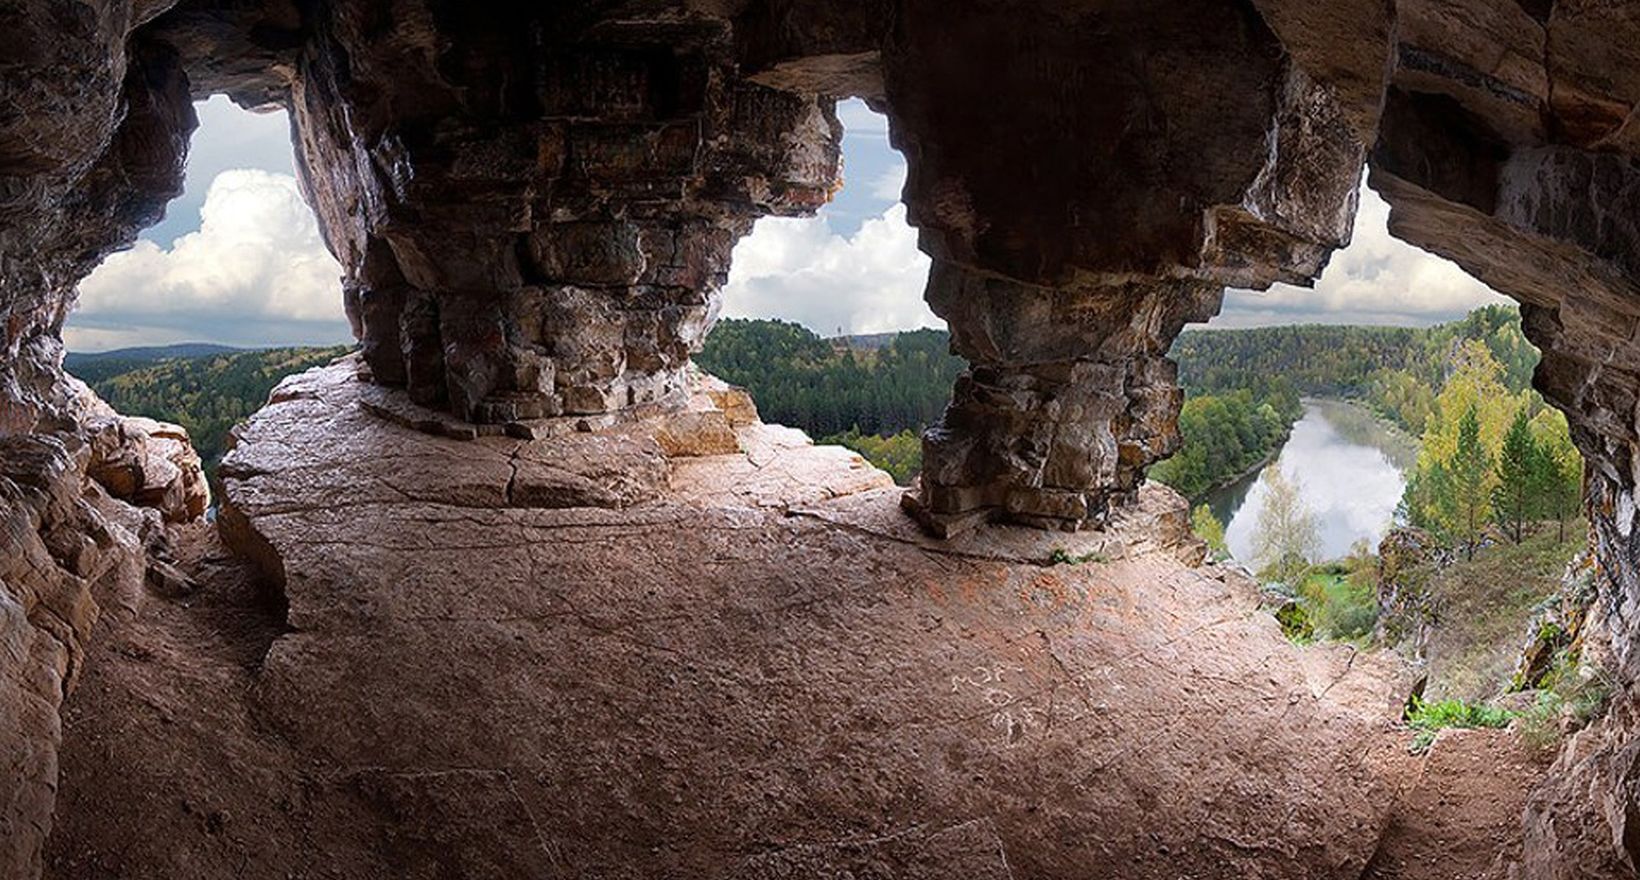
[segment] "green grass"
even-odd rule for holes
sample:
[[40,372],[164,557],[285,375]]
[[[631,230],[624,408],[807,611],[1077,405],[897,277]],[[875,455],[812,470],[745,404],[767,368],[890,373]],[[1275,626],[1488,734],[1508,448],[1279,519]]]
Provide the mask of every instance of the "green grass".
[[1301,645],[1317,641],[1359,641],[1370,636],[1377,621],[1378,605],[1372,566],[1356,560],[1347,560],[1313,567],[1300,578],[1290,601],[1277,610],[1275,615],[1289,639]]
[[1439,731],[1450,728],[1505,728],[1516,717],[1515,713],[1498,707],[1470,703],[1456,699],[1426,701],[1419,697],[1413,697],[1405,718],[1408,727],[1415,731],[1412,747],[1413,752],[1424,752],[1430,747]]
[[1603,714],[1615,690],[1614,684],[1608,674],[1600,670],[1581,670],[1575,653],[1563,651],[1557,658],[1554,668],[1546,676],[1532,706],[1521,714],[1519,728],[1523,741],[1530,747],[1540,751],[1550,751],[1559,744],[1564,731],[1580,729]]
[[1567,562],[1585,545],[1584,530],[1568,527],[1566,542],[1559,541],[1555,526],[1539,524],[1520,545],[1506,543],[1482,549],[1471,562],[1460,558],[1442,571],[1429,573],[1428,589],[1438,616],[1425,650],[1430,672],[1429,691],[1432,697],[1452,697],[1479,702],[1508,687],[1524,634],[1540,602],[1558,593]]

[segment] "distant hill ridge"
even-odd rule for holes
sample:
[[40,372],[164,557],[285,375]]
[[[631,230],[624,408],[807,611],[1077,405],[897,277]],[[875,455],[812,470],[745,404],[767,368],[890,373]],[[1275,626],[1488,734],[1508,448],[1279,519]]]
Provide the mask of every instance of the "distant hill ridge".
[[122,360],[158,360],[182,357],[197,357],[255,349],[244,347],[236,347],[211,343],[189,342],[158,346],[129,347],[98,352],[70,352],[66,355],[65,363],[115,359]]
[[87,382],[105,400],[122,413],[146,416],[182,425],[188,431],[210,474],[225,450],[226,436],[233,425],[264,405],[271,389],[287,375],[327,363],[351,350],[351,346],[240,349],[227,346],[193,343],[180,345],[126,349],[87,356],[71,354],[64,361],[69,372]]

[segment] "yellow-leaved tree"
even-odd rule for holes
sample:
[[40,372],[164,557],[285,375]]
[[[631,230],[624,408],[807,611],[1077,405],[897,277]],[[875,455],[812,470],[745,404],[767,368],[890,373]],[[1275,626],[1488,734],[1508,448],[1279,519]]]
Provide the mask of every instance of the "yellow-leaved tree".
[[1488,463],[1493,460],[1514,415],[1531,402],[1531,393],[1511,394],[1502,381],[1502,369],[1483,342],[1465,339],[1452,347],[1450,372],[1426,420],[1414,471],[1409,479],[1405,501],[1407,517],[1413,523],[1470,544],[1481,526],[1491,517],[1490,497],[1496,477]]

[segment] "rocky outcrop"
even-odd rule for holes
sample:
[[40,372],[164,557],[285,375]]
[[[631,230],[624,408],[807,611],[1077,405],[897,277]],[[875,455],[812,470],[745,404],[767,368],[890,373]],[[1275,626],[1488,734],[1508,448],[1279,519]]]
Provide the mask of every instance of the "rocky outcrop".
[[[947,533],[993,518],[1073,530],[1132,495],[1144,466],[1174,449],[1178,391],[1164,351],[1183,323],[1212,315],[1220,286],[1309,280],[1347,237],[1368,112],[1353,93],[1343,102],[1290,58],[1260,12],[1247,4],[1200,0],[1162,20],[1139,1],[1027,12],[979,5],[796,2],[639,4],[588,11],[512,9],[506,17],[371,0],[316,6],[188,0],[112,10],[73,50],[110,53],[108,76],[83,83],[107,112],[80,119],[56,90],[19,91],[16,104],[52,120],[47,131],[91,130],[80,161],[30,143],[39,173],[68,191],[131,203],[96,223],[38,228],[17,252],[71,250],[76,260],[31,283],[29,339],[47,340],[41,370],[56,372],[51,345],[73,282],[108,249],[124,245],[171,192],[192,119],[185,98],[224,90],[248,105],[280,103],[291,109],[306,191],[344,271],[343,298],[374,380],[467,421],[494,424],[658,405],[681,408],[687,359],[711,326],[732,246],[758,216],[810,214],[840,185],[836,95],[861,94],[881,102],[912,168],[905,198],[937,267],[927,296],[957,329],[974,364],[924,451],[929,473],[912,507],[933,530]],[[117,195],[92,165],[118,164],[132,191]],[[1034,311],[1003,350],[983,338]],[[23,207],[48,213],[61,193],[41,187]],[[75,79],[63,65],[36,73],[61,92]],[[1034,339],[1042,319],[1089,332]],[[114,86],[126,45],[137,49],[125,84]],[[154,112],[117,118],[115,108],[142,104]],[[1039,66],[1008,63],[1024,54],[1056,60]],[[1236,93],[1236,101],[1205,105],[1207,93]],[[1103,211],[1122,223],[1092,222]]]
[[[923,479],[915,510],[940,533],[994,518],[1071,530],[1102,518],[1112,503],[1131,498],[1144,466],[1174,451],[1180,394],[1165,352],[1183,324],[1215,315],[1224,283],[1263,287],[1276,280],[1305,281],[1319,272],[1331,250],[1347,241],[1361,151],[1332,92],[1319,88],[1285,54],[1259,15],[1243,3],[1188,3],[1159,18],[1150,3],[1046,4],[1028,13],[1005,5],[910,2],[898,9],[897,37],[882,54],[893,141],[908,157],[907,212],[934,264],[925,298],[952,327],[954,349],[974,364],[960,379],[947,414],[925,437]],[[1193,101],[1202,89],[1231,91],[1235,101]]]
[[[1524,304],[1526,331],[1545,351],[1535,383],[1566,414],[1589,468],[1601,625],[1623,686],[1640,679],[1640,427],[1640,309],[1635,51],[1640,21],[1632,4],[1586,0],[1427,0],[1100,2],[694,0],[460,8],[421,0],[99,0],[71,3],[25,0],[0,9],[10,51],[0,71],[0,437],[53,436],[74,456],[114,437],[147,448],[78,462],[121,490],[185,513],[200,503],[168,430],[90,424],[60,366],[60,332],[78,279],[155,217],[180,184],[193,96],[222,91],[247,104],[290,107],[305,186],[346,275],[339,287],[377,391],[364,402],[473,445],[563,443],[562,460],[481,456],[449,466],[457,484],[432,483],[489,506],[656,505],[672,489],[665,454],[727,449],[723,420],[701,415],[701,432],[633,433],[632,425],[691,408],[687,356],[711,325],[731,246],[756,217],[813,211],[838,185],[836,96],[863,95],[885,111],[910,168],[904,199],[935,267],[927,294],[972,365],[925,444],[926,477],[908,505],[932,531],[950,535],[991,519],[1069,530],[1145,506],[1136,477],[1174,445],[1178,394],[1164,351],[1181,324],[1212,313],[1220,286],[1309,280],[1347,236],[1363,156],[1400,237],[1452,259]],[[1635,869],[1633,707],[1628,700],[1538,796],[1523,858],[1536,877]],[[300,482],[305,504],[355,505],[406,480],[360,440],[346,441],[332,471]],[[755,491],[718,487],[715,497],[782,498],[778,474],[809,458],[796,438],[769,431],[738,468],[774,481]],[[894,830],[882,849],[909,858],[936,847],[989,852],[985,826]],[[34,728],[0,738],[11,754],[44,754]],[[32,654],[24,678],[50,680],[51,652]],[[279,559],[273,538],[244,546]]]
[[1378,615],[1373,634],[1373,643],[1399,647],[1411,657],[1422,661],[1433,628],[1439,620],[1439,610],[1431,582],[1440,569],[1450,563],[1450,552],[1440,546],[1434,537],[1425,530],[1413,527],[1398,527],[1388,531],[1377,547],[1378,565],[1376,576]]
[[1386,725],[1406,696],[1398,665],[1344,648],[1297,649],[1257,607],[1254,585],[1231,570],[1188,567],[1201,558],[1180,497],[1150,486],[1101,531],[1067,535],[999,526],[939,542],[902,517],[889,479],[842,448],[812,446],[795,431],[727,417],[741,450],[693,456],[663,455],[655,438],[716,417],[658,416],[596,431],[458,439],[418,431],[360,405],[371,391],[346,363],[291,378],[243,429],[224,465],[227,535],[266,564],[286,613],[253,657],[233,638],[232,585],[212,562],[188,608],[166,602],[105,640],[109,662],[94,664],[77,699],[48,878],[83,877],[93,864],[122,875],[530,876],[568,870],[603,876],[756,877],[860,870],[895,876],[1330,877],[1358,875],[1372,855],[1408,767],[1402,737]]
[[[102,615],[132,615],[144,585],[170,577],[159,510],[135,508],[113,498],[86,474],[96,454],[74,434],[28,434],[0,438],[0,768],[0,877],[34,877],[40,873],[44,844],[52,826],[58,779],[57,754],[62,735],[58,709],[84,674],[93,631]],[[180,476],[166,491],[180,494]]]

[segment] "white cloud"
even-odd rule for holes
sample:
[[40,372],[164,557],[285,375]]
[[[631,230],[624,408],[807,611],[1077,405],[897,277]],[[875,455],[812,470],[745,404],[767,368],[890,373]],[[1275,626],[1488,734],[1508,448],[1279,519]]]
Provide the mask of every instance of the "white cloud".
[[1313,289],[1278,283],[1266,292],[1228,290],[1222,315],[1211,323],[1216,327],[1254,326],[1311,322],[1422,325],[1456,318],[1481,305],[1508,301],[1453,263],[1393,238],[1388,231],[1389,206],[1381,197],[1363,184],[1351,245],[1337,252]]
[[169,250],[144,238],[129,250],[111,255],[80,284],[78,308],[64,334],[71,350],[92,350],[113,345],[154,344],[184,339],[249,345],[338,341],[348,337],[341,301],[340,267],[322,244],[313,213],[302,199],[293,176],[252,169],[222,171],[211,183],[201,210],[201,229],[178,237]]
[[926,326],[944,327],[922,300],[931,261],[916,248],[916,232],[906,223],[904,206],[896,204],[864,224],[850,237],[831,232],[823,218],[763,218],[735,248],[729,280],[724,290],[725,314],[734,317],[780,318],[799,322],[822,335],[831,335],[840,328],[846,333],[872,333]]

